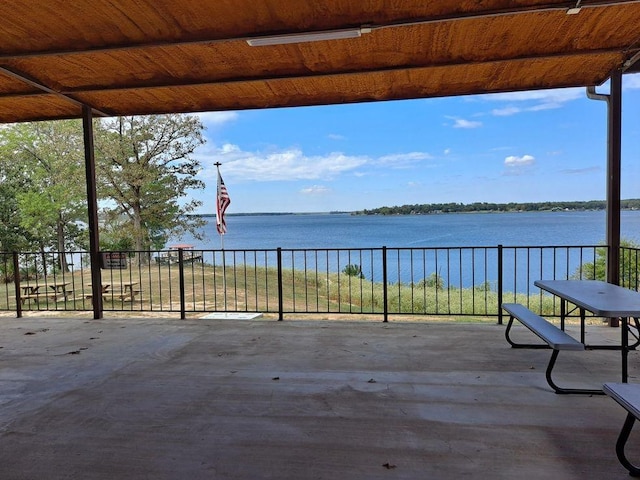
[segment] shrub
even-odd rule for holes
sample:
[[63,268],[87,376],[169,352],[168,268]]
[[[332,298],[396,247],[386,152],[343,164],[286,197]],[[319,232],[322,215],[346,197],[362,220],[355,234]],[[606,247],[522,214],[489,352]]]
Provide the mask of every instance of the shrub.
[[418,283],[418,286],[422,288],[426,287],[429,288],[434,288],[437,290],[443,290],[445,286],[444,280],[441,275],[434,272],[428,276]]
[[364,279],[365,277],[359,264],[349,264],[341,271],[348,276],[357,277],[361,279]]

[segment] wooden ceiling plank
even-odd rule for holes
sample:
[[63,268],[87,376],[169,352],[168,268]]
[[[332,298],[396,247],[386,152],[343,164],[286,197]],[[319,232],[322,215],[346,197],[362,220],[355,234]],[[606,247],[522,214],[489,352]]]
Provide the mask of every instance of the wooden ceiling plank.
[[[309,3],[290,0],[218,0],[210,4],[195,0],[172,2],[168,0],[84,0],[76,2],[50,0],[28,14],[29,7],[21,0],[7,0],[0,5],[3,27],[0,43],[0,121],[77,116],[85,103],[107,114],[139,114],[324,104],[457,95],[602,83],[614,70],[624,66],[637,72],[639,0],[582,0],[579,14],[567,15],[567,9],[576,5],[574,0],[441,0],[437,2],[372,0],[317,0]],[[299,44],[259,49],[238,40],[271,34],[296,33],[364,25],[371,25],[375,30],[361,39]],[[35,107],[51,110],[35,112]]]
[[[158,113],[153,105],[155,101],[174,107],[181,111],[231,110],[295,106],[300,99],[305,99],[300,105],[320,105],[328,103],[350,103],[390,99],[415,98],[462,95],[470,88],[482,93],[548,88],[552,86],[564,87],[584,86],[569,73],[561,71],[566,59],[552,59],[533,62],[521,62],[514,76],[513,69],[497,64],[488,64],[469,66],[462,65],[453,69],[441,68],[415,70],[408,72],[398,71],[348,76],[218,85],[199,85],[177,89],[167,88],[151,90],[136,90],[115,96],[102,92],[87,94],[87,100],[99,104],[105,102],[109,109],[129,108],[127,115],[138,109],[138,113]],[[599,71],[606,71],[609,59],[577,58],[572,60],[573,65],[583,64],[592,77]],[[560,72],[557,85],[548,85],[547,78],[554,72]],[[448,79],[451,74],[457,79],[455,84]],[[518,77],[527,78],[527,83],[522,84]],[[313,92],[317,92],[317,99],[313,100]],[[358,90],[353,90],[354,85],[359,85]],[[196,99],[202,97],[198,105]]]
[[[603,25],[598,29],[592,28],[599,20],[583,16],[579,22],[561,20],[566,17],[576,17],[563,15],[560,22],[546,26],[543,20],[525,21],[528,29],[522,30],[522,19],[512,26],[510,31],[494,22],[474,24],[472,29],[442,27],[426,29],[411,27],[400,35],[386,33],[373,41],[348,43],[337,42],[318,48],[304,45],[257,54],[259,50],[240,45],[211,48],[197,47],[177,47],[127,54],[89,54],[67,58],[26,59],[4,63],[10,69],[41,78],[43,84],[56,85],[55,90],[67,94],[97,90],[117,90],[124,88],[148,86],[154,88],[169,85],[177,86],[203,83],[282,78],[329,73],[347,73],[359,71],[376,71],[388,68],[410,68],[428,65],[437,66],[500,60],[545,58],[555,55],[581,55],[590,50],[595,54],[616,50],[630,57],[639,47],[629,48],[629,25],[609,31]],[[448,42],[463,37],[476,49],[461,45],[462,41]],[[490,35],[481,33],[491,29],[498,31]],[[538,31],[535,43],[528,39]],[[567,28],[577,23],[582,27]],[[601,39],[594,43],[593,38]]]
[[[438,63],[394,66],[372,66],[368,69],[360,69],[352,70],[348,69],[323,72],[311,72],[277,75],[264,75],[249,77],[243,77],[216,79],[201,79],[190,81],[177,80],[158,83],[146,83],[142,85],[115,84],[86,88],[66,89],[62,93],[72,95],[95,92],[149,89],[217,84],[232,84],[236,83],[318,78],[331,76],[358,75],[370,73],[397,71],[409,71],[418,69],[469,66],[487,64],[514,63],[548,59],[565,58],[619,54],[619,49],[609,48],[597,50],[553,53],[555,54],[522,56],[515,58],[482,60],[484,61],[459,61],[437,64]],[[607,80],[603,77],[602,81]]]
[[[128,42],[110,45],[99,45],[77,48],[6,52],[0,54],[0,60],[53,56],[65,56],[92,53],[134,50],[172,46],[187,45],[210,44],[222,42],[239,41],[276,35],[296,34],[327,31],[293,29],[257,33],[248,30],[237,35],[220,37],[213,35],[208,35],[201,38],[168,38],[160,40],[141,42]],[[506,16],[524,15],[534,13],[557,12],[566,12],[572,2],[559,2],[527,5],[517,4],[502,8],[450,13],[418,18],[406,18],[394,20],[383,23],[371,23],[363,22],[358,24],[344,23],[333,25],[330,31],[358,27],[365,25],[372,30],[387,28],[393,28],[455,21],[459,21]],[[581,9],[611,8],[640,3],[640,0],[594,0],[588,3],[581,4]]]

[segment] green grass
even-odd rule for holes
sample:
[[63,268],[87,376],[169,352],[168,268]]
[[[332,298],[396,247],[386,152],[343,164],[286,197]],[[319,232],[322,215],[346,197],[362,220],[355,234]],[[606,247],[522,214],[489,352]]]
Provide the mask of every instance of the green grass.
[[[235,268],[197,264],[185,266],[185,306],[187,311],[200,312],[223,311],[251,311],[277,313],[279,306],[277,269],[238,264]],[[306,314],[382,314],[384,310],[384,284],[360,278],[356,275],[284,269],[282,276],[282,304],[284,312]],[[497,316],[499,307],[498,293],[485,284],[465,289],[448,287],[440,282],[420,282],[416,284],[388,284],[387,289],[387,308],[390,315],[402,315],[487,318]],[[124,302],[108,297],[104,304],[105,311],[116,310],[147,311],[180,311],[179,274],[177,266],[162,266],[154,264],[127,270],[102,270],[103,281],[117,285],[120,281],[136,281],[142,293],[135,302]],[[24,310],[92,310],[92,304],[85,298],[90,292],[90,271],[63,274],[56,274],[56,280],[65,279],[74,291],[72,301],[42,304],[28,303],[23,306]],[[557,315],[558,307],[552,296],[505,293],[502,301],[523,303],[543,315]],[[15,310],[15,288],[13,283],[0,285],[0,310]]]

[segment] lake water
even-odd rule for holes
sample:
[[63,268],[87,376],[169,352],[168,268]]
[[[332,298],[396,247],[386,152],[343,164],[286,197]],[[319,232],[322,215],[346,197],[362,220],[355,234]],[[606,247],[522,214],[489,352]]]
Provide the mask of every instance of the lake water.
[[[605,237],[606,219],[604,211],[587,211],[583,212],[547,212],[452,214],[401,216],[355,216],[347,214],[273,215],[239,216],[227,216],[228,233],[224,237],[224,249],[323,248],[421,247],[476,246],[578,245],[592,245],[604,243]],[[204,230],[207,238],[202,242],[189,237],[173,240],[169,243],[191,243],[198,249],[220,249],[221,243],[216,230],[214,217],[207,217],[208,222]],[[640,243],[640,211],[623,211],[621,215],[622,237]]]
[[[510,249],[506,247],[549,246],[591,246],[603,244],[605,239],[606,216],[604,211],[581,212],[535,212],[513,213],[451,214],[415,216],[354,216],[347,214],[232,216],[227,218],[228,233],[224,237],[227,262],[233,262],[233,250],[314,249],[379,249],[384,246],[395,250],[389,253],[387,271],[390,282],[418,282],[436,272],[449,284],[466,288],[476,285],[489,283],[494,289],[498,278],[498,245],[504,245],[503,275],[507,290],[521,292],[531,291],[537,278],[565,278],[573,274],[581,265],[594,260],[594,249]],[[351,262],[360,265],[365,278],[378,282],[383,280],[381,252],[377,250],[362,255],[348,251],[319,255],[302,252],[285,252],[282,266],[338,272]],[[186,237],[171,242],[193,244],[196,249],[215,250],[222,248],[215,226],[215,217],[209,217],[205,230],[208,239],[201,241]],[[621,214],[622,237],[640,244],[640,211],[626,211]],[[411,251],[421,247],[495,247],[485,249]],[[275,266],[275,254],[271,253],[269,263]]]

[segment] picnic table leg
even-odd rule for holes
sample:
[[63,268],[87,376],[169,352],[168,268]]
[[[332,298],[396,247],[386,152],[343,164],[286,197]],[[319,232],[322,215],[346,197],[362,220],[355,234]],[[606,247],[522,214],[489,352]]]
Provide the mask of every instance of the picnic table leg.
[[544,343],[536,344],[529,344],[517,343],[512,340],[510,336],[510,333],[515,319],[513,315],[510,315],[509,321],[505,330],[505,337],[507,341],[511,346],[513,348],[541,349],[548,349],[550,348],[548,344],[542,344]]
[[628,357],[629,347],[628,343],[629,341],[628,320],[626,317],[622,317],[621,333],[622,341],[621,339],[622,371],[622,382],[627,384],[628,378]]
[[550,360],[547,367],[545,374],[548,385],[554,390],[556,394],[575,394],[598,395],[605,395],[604,391],[600,389],[587,389],[567,388],[559,387],[554,381],[552,377],[552,372],[556,362],[559,352],[560,351],[554,349]]
[[640,477],[640,469],[631,463],[627,458],[625,454],[625,446],[628,440],[636,419],[634,415],[629,412],[616,443],[616,454],[621,464],[628,470],[630,475],[636,477]]
[[633,317],[628,319],[629,322],[633,320],[634,326],[635,328],[637,333],[633,333],[630,329],[630,325],[628,325],[628,329],[631,333],[635,340],[633,344],[629,345],[629,349],[631,350],[635,350],[639,345],[640,347],[640,323],[638,317]]

